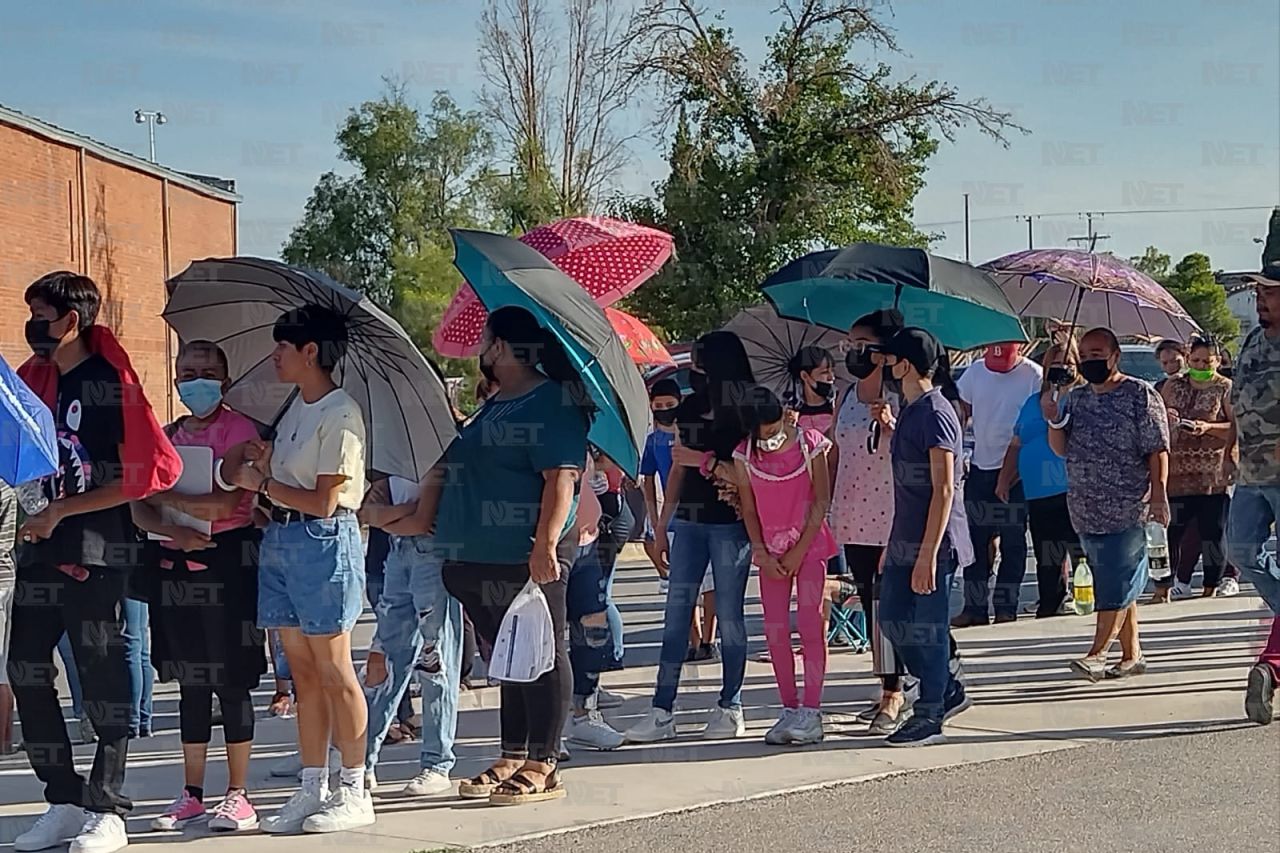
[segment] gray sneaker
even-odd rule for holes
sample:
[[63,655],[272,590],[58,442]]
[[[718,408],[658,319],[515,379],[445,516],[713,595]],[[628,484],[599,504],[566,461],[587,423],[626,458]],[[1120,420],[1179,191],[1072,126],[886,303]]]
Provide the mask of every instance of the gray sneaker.
[[789,742],[788,738],[792,726],[793,718],[799,709],[783,708],[779,715],[777,722],[769,729],[764,738],[764,742],[769,745],[784,745]]
[[801,708],[793,714],[791,724],[787,734],[789,743],[795,745],[804,745],[818,743],[824,739],[824,734],[821,711],[813,708]]
[[718,706],[712,710],[702,735],[703,739],[724,739],[739,738],[745,736],[745,722],[742,708],[723,708]]

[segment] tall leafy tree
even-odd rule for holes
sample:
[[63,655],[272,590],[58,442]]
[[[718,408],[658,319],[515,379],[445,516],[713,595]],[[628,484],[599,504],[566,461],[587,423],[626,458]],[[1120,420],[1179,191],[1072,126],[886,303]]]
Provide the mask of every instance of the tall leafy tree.
[[743,305],[759,300],[757,286],[773,269],[807,251],[864,240],[923,247],[930,238],[912,226],[913,201],[923,185],[927,159],[962,128],[970,125],[1002,142],[1013,125],[1010,115],[979,99],[966,99],[944,81],[896,78],[889,63],[860,59],[868,54],[891,55],[897,48],[892,31],[881,20],[881,0],[778,0],[779,29],[767,42],[763,62],[752,68],[732,31],[693,0],[643,0],[631,37],[632,69],[663,93],[663,118],[675,125],[668,178],[656,186],[656,198],[617,202],[619,212],[673,232],[680,262],[630,300],[635,310],[682,339],[716,326]]
[[430,333],[460,281],[452,265],[448,227],[487,224],[493,177],[491,161],[493,143],[480,113],[464,111],[445,93],[436,93],[425,112],[409,101],[403,87],[390,82],[382,96],[353,108],[337,129],[338,156],[352,167],[351,174],[325,173],[320,177],[300,220],[285,243],[281,254],[287,262],[316,268],[363,292],[397,317],[424,350],[430,351]]
[[1205,332],[1212,335],[1225,345],[1235,340],[1239,334],[1239,323],[1227,305],[1226,292],[1215,278],[1209,257],[1202,253],[1188,254],[1174,266],[1170,256],[1153,246],[1148,246],[1142,256],[1130,257],[1130,263],[1166,288],[1169,292]]

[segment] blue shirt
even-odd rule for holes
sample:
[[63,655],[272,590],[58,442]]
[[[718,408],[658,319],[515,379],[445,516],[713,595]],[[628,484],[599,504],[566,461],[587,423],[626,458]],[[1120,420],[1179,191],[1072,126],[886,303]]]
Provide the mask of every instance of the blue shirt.
[[1014,432],[1020,443],[1018,458],[1018,471],[1022,482],[1025,498],[1031,500],[1061,495],[1067,493],[1067,479],[1066,460],[1055,453],[1049,445],[1048,427],[1041,410],[1039,393],[1028,398],[1021,410],[1015,423]]
[[[587,422],[579,409],[566,403],[560,384],[547,380],[522,396],[511,399],[490,398],[447,448],[443,461],[446,471],[434,541],[452,561],[497,564],[527,563],[538,524],[545,471],[566,468],[584,469],[587,455]],[[577,495],[574,499],[563,533],[575,525]]]
[[672,450],[675,440],[675,434],[656,429],[650,432],[646,440],[640,464],[639,472],[641,476],[655,476],[659,477],[660,490],[665,490],[672,464]]
[[929,455],[931,448],[940,447],[951,451],[954,459],[953,482],[956,490],[939,549],[940,558],[954,549],[958,568],[973,564],[973,554],[962,492],[963,464],[962,429],[954,407],[935,387],[901,410],[891,442],[891,458],[893,470],[894,515],[885,564],[908,568],[914,566],[925,532],[933,491]]

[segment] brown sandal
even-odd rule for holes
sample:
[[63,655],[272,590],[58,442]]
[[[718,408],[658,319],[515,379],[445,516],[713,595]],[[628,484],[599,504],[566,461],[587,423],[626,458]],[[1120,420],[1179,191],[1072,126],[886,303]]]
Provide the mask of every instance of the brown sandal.
[[517,765],[511,768],[511,773],[505,776],[501,774],[497,767],[490,767],[476,777],[462,781],[459,785],[459,798],[464,799],[487,799],[502,784],[519,773],[521,767]]
[[557,770],[553,770],[540,784],[531,780],[522,770],[497,786],[489,797],[490,804],[496,806],[508,806],[530,804],[564,798],[567,790],[560,784]]

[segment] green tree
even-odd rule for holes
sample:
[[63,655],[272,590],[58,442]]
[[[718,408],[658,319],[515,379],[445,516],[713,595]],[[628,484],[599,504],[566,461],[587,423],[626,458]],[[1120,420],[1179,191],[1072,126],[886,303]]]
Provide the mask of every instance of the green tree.
[[1268,231],[1262,255],[1262,265],[1265,266],[1270,263],[1280,262],[1280,206],[1276,206],[1272,211],[1269,221]]
[[719,324],[744,305],[759,301],[758,284],[776,267],[810,250],[863,240],[925,246],[930,238],[912,226],[913,202],[922,186],[928,157],[967,124],[1003,142],[1011,117],[981,100],[964,100],[951,85],[934,80],[897,79],[888,64],[858,58],[897,50],[893,35],[880,19],[880,0],[781,0],[777,12],[783,23],[767,43],[763,62],[753,69],[730,29],[689,0],[644,0],[632,37],[635,72],[663,92],[663,118],[675,124],[668,178],[657,185],[654,199],[620,200],[613,205],[620,214],[669,230],[675,237],[679,261],[628,301],[637,312],[679,338],[689,338]]
[[1147,246],[1142,256],[1130,257],[1129,262],[1137,269],[1162,285],[1167,279],[1171,271],[1172,259],[1170,255],[1160,252],[1156,246]]
[[1223,345],[1229,344],[1239,336],[1239,322],[1231,312],[1227,304],[1225,289],[1216,281],[1208,256],[1202,253],[1191,253],[1179,261],[1163,284],[1204,331],[1214,336]]
[[479,113],[463,111],[446,93],[436,93],[425,113],[408,101],[404,88],[389,81],[382,96],[353,108],[340,125],[336,137],[339,157],[354,168],[349,176],[329,171],[320,177],[300,220],[283,246],[282,255],[287,262],[316,268],[368,295],[398,319],[424,351],[431,353],[430,335],[461,280],[453,266],[448,227],[487,225],[493,178],[491,163],[493,144]]

